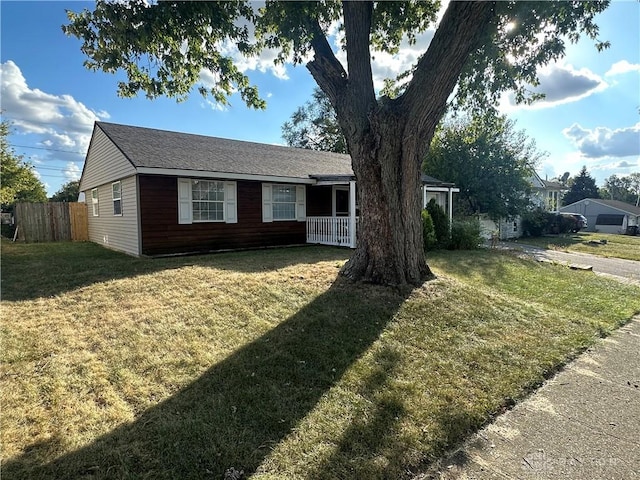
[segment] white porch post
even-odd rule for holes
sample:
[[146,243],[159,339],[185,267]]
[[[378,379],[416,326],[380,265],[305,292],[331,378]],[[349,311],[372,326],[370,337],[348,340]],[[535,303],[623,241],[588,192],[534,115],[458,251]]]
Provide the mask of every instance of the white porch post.
[[452,207],[452,203],[453,193],[452,188],[448,188],[448,209],[449,225],[449,229],[451,233],[452,219],[452,211],[453,211]]
[[353,179],[349,183],[349,224],[350,248],[356,248],[356,183]]

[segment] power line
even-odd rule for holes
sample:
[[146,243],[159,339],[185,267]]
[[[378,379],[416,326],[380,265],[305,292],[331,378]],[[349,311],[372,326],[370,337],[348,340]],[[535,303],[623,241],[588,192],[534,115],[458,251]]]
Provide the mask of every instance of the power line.
[[47,170],[60,171],[60,172],[64,171],[67,167],[53,167],[37,166],[33,166],[33,168],[37,170],[42,169]]
[[39,174],[40,177],[56,178],[60,178],[69,180],[71,181],[72,179],[67,176],[61,175],[42,174]]
[[32,149],[42,150],[49,151],[65,153],[85,154],[85,152],[79,151],[75,151],[58,149],[42,147],[29,146],[25,145],[14,144],[10,144],[10,146],[14,147]]

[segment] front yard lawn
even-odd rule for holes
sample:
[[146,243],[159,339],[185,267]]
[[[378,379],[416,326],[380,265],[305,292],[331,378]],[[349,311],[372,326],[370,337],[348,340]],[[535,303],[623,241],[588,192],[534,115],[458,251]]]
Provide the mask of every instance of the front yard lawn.
[[[517,241],[519,243],[532,245],[544,248],[572,252],[588,253],[594,255],[640,261],[640,236],[633,236],[584,232],[576,234],[554,235],[539,237],[531,237],[523,238]],[[607,244],[600,244],[604,240]]]
[[640,289],[591,274],[522,259],[498,251],[439,252],[428,257],[439,278],[407,293],[369,285],[355,285],[336,276],[350,251],[319,246],[163,259],[134,259],[88,243],[28,244],[2,243],[2,370],[0,389],[3,478],[132,478],[222,478],[232,468],[259,479],[406,478],[419,471],[536,386],[568,360],[640,311]]

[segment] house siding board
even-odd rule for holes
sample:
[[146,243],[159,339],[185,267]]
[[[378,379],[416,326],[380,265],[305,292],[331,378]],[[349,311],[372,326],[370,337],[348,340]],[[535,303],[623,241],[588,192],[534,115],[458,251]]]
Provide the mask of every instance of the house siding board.
[[81,190],[84,191],[115,181],[119,179],[135,175],[136,171],[133,165],[99,127],[95,127],[90,146],[87,156],[80,186]]
[[85,194],[88,201],[88,220],[89,240],[106,247],[136,256],[140,254],[139,245],[138,211],[137,198],[137,184],[135,175],[121,180],[122,204],[122,215],[117,216],[113,214],[112,186],[111,182],[98,186],[99,216],[93,216],[91,201],[91,190],[86,190]]
[[140,202],[142,253],[148,255],[171,254],[246,248],[253,248],[306,243],[305,222],[292,221],[263,223],[261,202],[262,196],[261,182],[249,181],[237,181],[237,223],[209,222],[186,224],[178,224],[178,202],[177,177],[142,175],[139,177],[140,193]]

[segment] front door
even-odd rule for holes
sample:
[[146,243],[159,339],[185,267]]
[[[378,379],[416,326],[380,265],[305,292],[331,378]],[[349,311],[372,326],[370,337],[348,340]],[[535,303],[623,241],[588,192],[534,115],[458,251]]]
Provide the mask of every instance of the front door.
[[334,188],[334,209],[333,216],[349,216],[349,191],[348,187],[336,186]]

